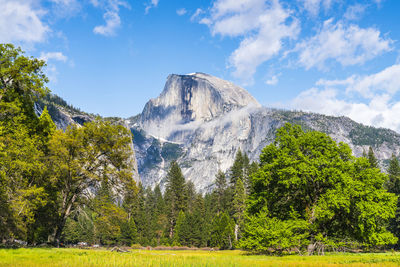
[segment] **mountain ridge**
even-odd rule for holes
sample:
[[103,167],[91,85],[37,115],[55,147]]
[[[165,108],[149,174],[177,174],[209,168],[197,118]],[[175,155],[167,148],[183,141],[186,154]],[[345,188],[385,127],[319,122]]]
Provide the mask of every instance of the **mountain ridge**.
[[178,162],[186,179],[192,181],[197,189],[204,192],[212,188],[217,170],[228,171],[232,164],[238,148],[248,154],[251,161],[258,160],[261,149],[273,141],[275,136],[276,130],[287,122],[301,125],[304,129],[321,131],[330,135],[335,141],[349,144],[355,156],[361,156],[371,145],[383,168],[392,154],[399,155],[400,151],[400,134],[388,129],[365,126],[346,117],[337,117],[308,112],[274,109],[261,106],[245,89],[216,77],[202,73],[194,73],[186,75],[173,74],[168,76],[166,84],[159,97],[149,100],[141,113],[124,120],[134,136],[133,143],[140,177],[144,186],[153,186],[159,183],[163,187],[170,163],[175,160]]

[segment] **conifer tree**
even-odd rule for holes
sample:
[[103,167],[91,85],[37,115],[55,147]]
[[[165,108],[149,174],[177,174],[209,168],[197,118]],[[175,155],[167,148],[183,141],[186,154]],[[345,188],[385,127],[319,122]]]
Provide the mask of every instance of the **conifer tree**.
[[217,197],[217,213],[219,213],[223,211],[225,209],[226,205],[226,191],[227,185],[225,173],[224,173],[220,170],[219,170],[216,176],[216,180],[215,184],[216,186],[215,190]]
[[167,206],[168,228],[169,236],[171,239],[173,238],[174,230],[176,223],[177,218],[180,211],[185,211],[187,202],[186,197],[186,188],[185,179],[178,164],[174,161],[172,162],[166,178],[167,179],[166,183],[165,200]]
[[371,146],[370,145],[368,152],[368,160],[370,164],[371,168],[376,168],[380,167],[378,165],[378,161]]
[[[400,164],[398,160],[393,153],[389,163],[388,172],[388,179],[386,185],[387,190],[392,193],[396,194],[397,198],[398,197],[400,196]],[[399,237],[396,247],[399,247],[400,243],[400,198],[398,198],[397,203],[396,215],[395,216],[390,222],[389,227],[389,229],[398,239]]]
[[213,247],[217,247],[221,249],[230,249],[233,247],[234,237],[234,223],[227,213],[221,213],[213,218],[211,229],[211,236],[210,245]]
[[234,186],[239,178],[243,180],[244,174],[244,157],[240,149],[239,148],[236,154],[234,162],[230,170],[230,182],[232,186]]
[[240,228],[242,227],[243,223],[243,214],[245,210],[246,206],[245,204],[246,202],[246,194],[244,185],[241,179],[238,179],[236,183],[235,188],[233,199],[233,217],[235,220],[235,241],[237,241],[240,236]]
[[188,232],[187,231],[187,225],[185,213],[181,210],[180,210],[177,218],[175,228],[174,227],[173,244],[171,245],[175,246],[186,245],[186,241]]
[[185,197],[187,201],[186,205],[186,209],[188,212],[192,212],[194,207],[193,208],[196,197],[196,190],[194,185],[192,181],[188,181],[186,184],[186,188],[185,189],[186,193]]

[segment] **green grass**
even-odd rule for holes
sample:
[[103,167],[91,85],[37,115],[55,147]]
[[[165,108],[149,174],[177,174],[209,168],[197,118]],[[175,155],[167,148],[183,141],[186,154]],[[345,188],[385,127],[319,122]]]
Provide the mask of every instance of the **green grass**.
[[400,266],[400,253],[381,253],[347,254],[343,253],[333,254],[329,254],[325,256],[285,256],[281,257],[273,256],[247,255],[243,252],[239,251],[163,251],[133,250],[129,253],[121,253],[104,250],[56,249],[46,249],[35,248],[31,249],[0,249],[0,266],[24,266],[35,267],[58,266],[147,266],[250,266],[254,267],[259,266],[338,266],[342,265],[351,266]]

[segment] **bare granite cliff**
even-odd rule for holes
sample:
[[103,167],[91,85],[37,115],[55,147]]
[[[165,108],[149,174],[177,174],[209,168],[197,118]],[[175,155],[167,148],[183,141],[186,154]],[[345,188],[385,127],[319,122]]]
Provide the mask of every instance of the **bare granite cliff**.
[[363,151],[372,146],[383,168],[392,154],[398,155],[400,151],[400,135],[393,131],[386,129],[379,129],[362,125],[344,117],[334,117],[311,113],[271,109],[261,106],[246,90],[227,81],[202,73],[194,73],[186,75],[170,75],[160,96],[149,101],[141,114],[128,119],[128,123],[134,136],[134,143],[139,173],[144,186],[153,186],[159,182],[163,187],[170,162],[176,159],[179,164],[186,178],[194,183],[198,190],[207,191],[212,187],[218,170],[227,171],[232,164],[236,153],[239,148],[248,154],[251,160],[258,160],[261,149],[274,140],[276,130],[287,122],[299,124],[306,130],[317,130],[329,134],[335,141],[348,143],[356,156],[361,156]]

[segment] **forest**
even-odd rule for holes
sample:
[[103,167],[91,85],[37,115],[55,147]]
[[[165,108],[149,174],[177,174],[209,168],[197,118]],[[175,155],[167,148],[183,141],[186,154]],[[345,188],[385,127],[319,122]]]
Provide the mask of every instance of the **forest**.
[[227,172],[218,171],[213,189],[209,192],[197,192],[192,182],[186,180],[177,162],[171,163],[163,190],[159,187],[145,188],[133,180],[132,133],[117,120],[98,118],[81,126],[71,125],[65,131],[57,129],[46,108],[37,117],[34,103],[49,96],[50,91],[46,86],[48,80],[43,71],[44,61],[25,56],[21,50],[9,44],[0,44],[0,234],[1,246],[10,246],[15,240],[31,246],[46,244],[56,246],[67,246],[83,242],[105,246],[123,245],[133,247],[149,246],[182,247],[213,247],[221,249],[241,249],[256,253],[271,254],[297,253],[302,254],[322,254],[326,251],[344,251],[349,249],[374,250],[399,247],[399,224],[400,165],[395,154],[391,158],[386,174],[381,170],[372,148],[361,157],[356,158],[347,144],[337,143],[324,133],[304,130],[298,125],[286,124],[277,131],[275,141],[263,149],[258,162],[250,162],[246,152],[238,150],[232,166]]

